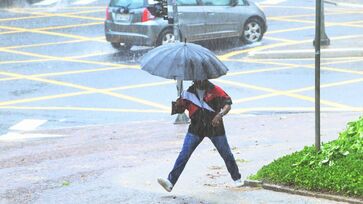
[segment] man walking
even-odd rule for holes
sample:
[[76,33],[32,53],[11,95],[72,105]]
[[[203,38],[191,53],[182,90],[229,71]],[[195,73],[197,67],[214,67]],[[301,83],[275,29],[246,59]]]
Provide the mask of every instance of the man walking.
[[231,98],[219,87],[206,80],[202,81],[193,81],[193,85],[188,88],[188,90],[183,92],[173,108],[173,113],[182,113],[186,110],[188,110],[191,121],[188,131],[185,137],[183,146],[176,161],[172,170],[169,174],[167,179],[159,178],[158,182],[166,191],[170,192],[173,188],[186,165],[192,153],[205,137],[208,137],[212,142],[223,159],[232,178],[235,182],[235,186],[238,187],[242,186],[241,177],[237,164],[227,141],[222,117],[230,111],[232,102]]

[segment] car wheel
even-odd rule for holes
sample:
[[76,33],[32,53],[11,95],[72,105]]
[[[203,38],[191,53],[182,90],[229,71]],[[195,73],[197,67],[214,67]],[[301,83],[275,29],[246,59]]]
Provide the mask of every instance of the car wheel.
[[163,44],[171,43],[175,42],[175,37],[172,29],[168,28],[168,29],[163,30],[160,34],[156,42],[156,46],[165,45]]
[[260,41],[262,38],[264,33],[263,32],[263,24],[261,21],[261,20],[254,18],[247,20],[247,22],[245,23],[241,38],[241,39],[244,43],[249,44]]
[[115,49],[119,50],[123,50],[127,51],[130,50],[131,46],[126,44],[125,45],[121,45],[121,43],[111,43],[111,46]]

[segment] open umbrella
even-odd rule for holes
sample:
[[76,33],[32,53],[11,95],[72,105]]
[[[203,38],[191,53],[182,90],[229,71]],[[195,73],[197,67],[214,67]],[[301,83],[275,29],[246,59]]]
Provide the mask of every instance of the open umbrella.
[[184,80],[201,80],[217,78],[227,73],[228,69],[211,51],[197,44],[176,42],[163,45],[153,49],[144,55],[140,60],[142,68],[142,70],[149,72],[150,74],[169,79]]

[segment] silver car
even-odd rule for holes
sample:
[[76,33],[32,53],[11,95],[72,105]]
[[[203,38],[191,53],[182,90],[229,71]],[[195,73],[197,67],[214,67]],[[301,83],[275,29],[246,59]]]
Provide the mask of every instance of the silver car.
[[[177,0],[179,23],[180,37],[190,42],[219,39],[237,37],[245,43],[252,43],[261,40],[267,29],[265,13],[255,4],[247,0]],[[157,46],[174,41],[173,26],[161,17],[152,14],[153,11],[152,6],[157,4],[151,0],[111,0],[106,12],[105,29],[106,40],[110,42],[113,47],[117,49],[129,49],[132,45],[147,46]],[[168,6],[169,16],[172,16],[172,7]]]

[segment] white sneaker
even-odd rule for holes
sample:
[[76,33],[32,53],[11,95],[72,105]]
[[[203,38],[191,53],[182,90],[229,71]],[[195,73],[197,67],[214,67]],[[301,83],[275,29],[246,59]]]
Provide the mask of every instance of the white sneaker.
[[171,191],[173,187],[173,185],[168,179],[158,178],[157,180],[160,185],[168,192],[172,192]]
[[235,187],[237,187],[238,188],[243,186],[245,184],[240,180],[242,179],[237,179],[239,180],[235,180],[234,183]]

